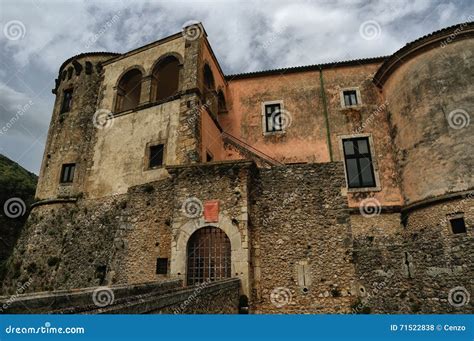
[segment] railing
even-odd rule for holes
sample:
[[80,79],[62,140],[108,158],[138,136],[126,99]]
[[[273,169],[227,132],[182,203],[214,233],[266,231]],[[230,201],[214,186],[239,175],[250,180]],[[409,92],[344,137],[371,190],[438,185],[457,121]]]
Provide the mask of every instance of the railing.
[[275,166],[281,166],[285,164],[281,162],[262,152],[244,141],[243,141],[236,137],[226,132],[223,132],[222,135],[223,139],[228,141],[250,153],[257,157],[262,159],[268,163]]

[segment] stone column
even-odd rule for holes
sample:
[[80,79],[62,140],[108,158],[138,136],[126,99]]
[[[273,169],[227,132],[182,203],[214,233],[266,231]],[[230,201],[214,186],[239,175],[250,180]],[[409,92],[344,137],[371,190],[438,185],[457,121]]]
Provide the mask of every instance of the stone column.
[[152,84],[152,77],[153,76],[149,75],[142,78],[141,87],[140,101],[139,104],[142,105],[151,103],[152,99],[151,98],[152,92],[151,94]]

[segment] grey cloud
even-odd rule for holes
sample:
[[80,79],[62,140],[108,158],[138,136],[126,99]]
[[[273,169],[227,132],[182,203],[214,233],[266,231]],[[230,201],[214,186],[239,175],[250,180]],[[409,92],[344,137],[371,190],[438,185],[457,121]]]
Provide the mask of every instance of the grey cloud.
[[[65,59],[82,52],[105,50],[113,52],[124,52],[179,31],[186,21],[195,20],[203,22],[213,49],[226,74],[274,68],[310,64],[391,54],[408,42],[441,28],[465,21],[469,15],[474,15],[474,4],[470,1],[433,1],[429,0],[367,1],[200,1],[161,2],[153,1],[127,1],[71,2],[26,0],[22,1],[2,0],[0,15],[2,26],[12,20],[19,20],[24,24],[26,32],[23,39],[9,40],[0,32],[0,89],[0,124],[4,124],[16,111],[17,105],[31,98],[35,104],[9,132],[0,138],[0,151],[15,158],[21,156],[30,143],[36,146],[28,152],[42,154],[38,149],[44,143],[54,98],[50,93],[59,66]],[[361,24],[370,20],[374,21],[381,27],[375,40],[364,39],[359,32]],[[30,170],[38,172],[41,157],[29,158],[23,164]],[[27,91],[16,83],[8,82],[14,76],[21,79],[32,91]],[[115,15],[119,18],[108,25]]]
[[33,97],[17,91],[0,82],[0,135],[29,134],[28,131],[34,131],[38,129],[43,130],[48,126],[38,119],[38,115],[34,115],[39,111],[44,111],[44,104]]

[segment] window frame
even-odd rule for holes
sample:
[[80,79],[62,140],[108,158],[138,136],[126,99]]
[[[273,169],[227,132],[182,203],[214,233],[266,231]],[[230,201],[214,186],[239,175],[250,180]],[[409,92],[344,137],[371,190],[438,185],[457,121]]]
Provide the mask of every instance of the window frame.
[[[161,103],[166,102],[176,97],[180,93],[181,85],[181,76],[183,65],[179,58],[172,54],[165,54],[158,59],[153,66],[150,76],[143,76],[143,78],[150,77],[150,103]],[[160,88],[162,80],[159,79],[159,73],[167,64],[173,62],[177,62],[177,85],[175,90],[172,94],[158,99],[158,91]]]
[[[114,114],[121,114],[131,112],[139,109],[142,104],[142,99],[145,95],[143,91],[144,91],[144,84],[146,81],[147,75],[144,69],[141,66],[135,65],[125,70],[118,78],[117,82],[113,88],[114,94],[112,106]],[[139,83],[137,87],[131,88],[134,89],[139,88],[138,101],[134,107],[126,109],[124,109],[124,100],[127,94],[126,89],[125,90],[122,83],[127,75],[129,76],[128,82],[133,77],[127,74],[134,72],[140,72],[141,76]],[[150,93],[148,93],[148,100],[150,100]]]
[[[448,214],[447,217],[447,222],[448,228],[451,234],[454,235],[464,235],[464,236],[468,234],[468,225],[466,224],[466,220],[464,214],[465,213],[455,213],[453,214]],[[462,221],[464,225],[464,232],[454,232],[454,228],[452,222],[454,220],[462,220]]]
[[[147,143],[145,152],[144,165],[144,170],[150,170],[161,169],[165,167],[166,161],[166,152],[167,150],[165,141],[159,140],[160,141],[155,141]],[[164,146],[163,147],[162,161],[161,165],[152,167],[150,166],[151,156],[151,148],[160,145]]]
[[284,104],[283,100],[275,100],[271,101],[266,101],[262,102],[261,108],[262,124],[263,136],[272,135],[284,134],[286,131],[284,126],[282,126],[280,130],[267,131],[267,122],[266,107],[268,106],[275,105],[279,105],[280,107],[280,112],[283,113],[284,111]]
[[[169,271],[169,258],[163,257],[158,257],[156,261],[156,268],[155,273],[156,271],[156,275],[164,275],[164,276],[168,275]],[[166,268],[166,272],[161,272],[158,270],[163,268],[162,266],[160,269],[160,265],[164,266],[161,264],[160,263],[161,260],[164,264],[166,261],[165,270]]]
[[215,78],[209,63],[205,62],[202,70],[203,78],[203,82],[204,90],[206,91],[210,91],[214,92],[215,90],[216,85]]
[[[344,164],[344,171],[346,183],[346,188],[348,192],[376,192],[381,191],[381,188],[379,176],[379,171],[377,161],[375,155],[376,155],[372,135],[370,134],[353,134],[349,135],[338,135],[339,144],[340,156]],[[348,173],[347,168],[346,157],[344,151],[344,141],[352,139],[361,139],[365,137],[368,141],[368,145],[369,151],[372,167],[374,182],[374,187],[349,187]]]
[[225,96],[221,88],[217,92],[217,98],[218,110],[218,114],[223,114],[228,113],[227,105]]
[[[340,99],[341,107],[344,108],[356,108],[361,106],[362,104],[362,99],[360,91],[361,90],[357,87],[347,87],[349,88],[344,88],[340,90]],[[346,105],[345,103],[345,99],[344,92],[348,92],[346,91],[355,91],[357,104],[353,105]]]
[[[150,169],[160,168],[163,167],[164,161],[164,144],[157,144],[153,145],[150,145],[149,148],[149,161],[148,165]],[[157,152],[158,155],[161,154],[160,157],[161,161],[155,165],[152,165],[152,161],[155,156],[158,156],[156,155],[152,155],[152,150],[155,150],[153,149],[157,149],[158,153]]]
[[[60,114],[62,114],[70,112],[72,109],[73,97],[74,89],[72,88],[68,88],[63,90],[61,104],[60,110]],[[65,105],[66,93],[70,94],[70,99],[68,103],[68,107],[66,111],[65,109]]]
[[[64,163],[66,164],[62,164],[61,169],[60,175],[59,182],[61,185],[69,185],[75,182],[74,181],[77,165],[76,163]],[[71,178],[70,180],[64,181],[63,181],[65,174],[66,167],[70,169],[72,166],[72,179],[70,175],[70,171],[69,169],[68,179]]]

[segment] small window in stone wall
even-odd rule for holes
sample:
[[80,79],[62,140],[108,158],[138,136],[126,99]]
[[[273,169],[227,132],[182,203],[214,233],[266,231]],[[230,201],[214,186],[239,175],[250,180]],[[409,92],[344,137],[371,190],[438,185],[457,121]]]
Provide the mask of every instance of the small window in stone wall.
[[343,91],[344,103],[344,104],[346,107],[359,105],[358,104],[357,91],[355,90],[345,90],[347,91]]
[[455,234],[459,234],[466,233],[467,231],[464,218],[463,216],[457,216],[459,217],[454,217],[449,219],[450,225],[453,233]]
[[149,168],[154,168],[161,167],[163,164],[164,144],[159,144],[157,145],[153,145],[149,147]]
[[157,258],[156,269],[156,274],[166,275],[168,272],[168,258]]
[[217,96],[218,100],[218,113],[223,113],[227,112],[227,109],[225,97],[222,91],[219,91]]
[[207,90],[213,91],[215,87],[215,84],[213,74],[211,69],[208,64],[205,64],[204,67],[203,72],[204,84]]
[[62,167],[60,179],[60,183],[72,183],[74,179],[75,165],[76,164],[63,164]]
[[69,112],[71,110],[72,98],[73,91],[72,89],[68,89],[63,91],[63,98],[61,108],[61,113]]

